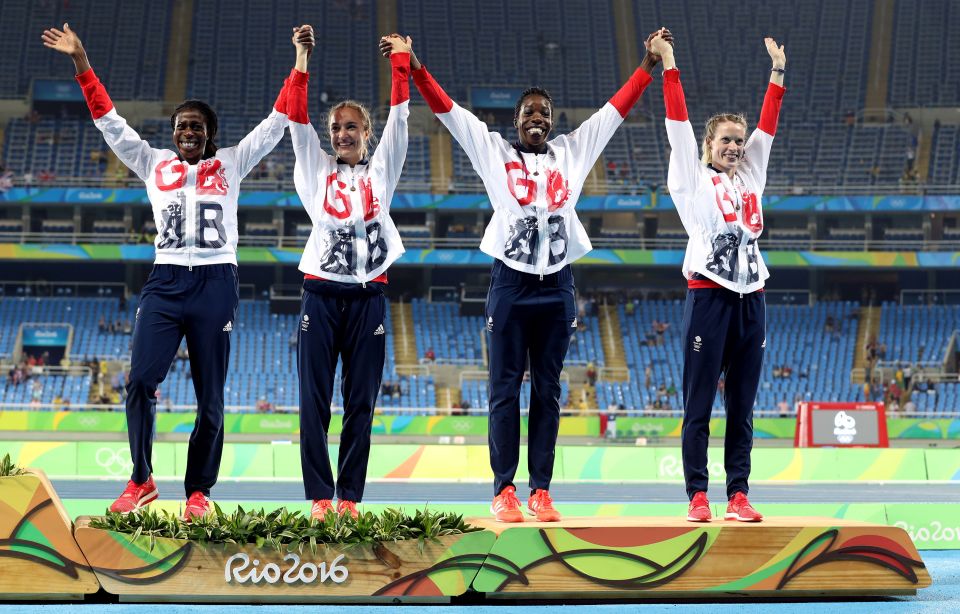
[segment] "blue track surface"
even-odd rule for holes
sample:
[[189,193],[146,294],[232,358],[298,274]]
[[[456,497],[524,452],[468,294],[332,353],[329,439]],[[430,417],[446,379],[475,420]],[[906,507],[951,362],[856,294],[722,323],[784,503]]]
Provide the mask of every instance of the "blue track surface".
[[[619,612],[715,614],[732,614],[736,613],[765,614],[774,611],[778,614],[815,614],[824,612],[848,614],[900,613],[951,614],[960,611],[960,551],[922,551],[921,555],[928,567],[933,579],[933,587],[921,590],[916,597],[887,598],[867,601],[847,600],[840,601],[826,600],[803,602],[790,602],[656,603],[601,605],[563,605],[564,612],[593,612],[614,613]],[[92,614],[101,612],[143,614],[293,614],[312,612],[334,612],[341,614],[383,613],[395,610],[396,606],[302,606],[280,605],[274,606],[196,605],[68,604],[40,605],[16,604],[2,604],[0,612],[39,614]],[[557,606],[486,606],[431,606],[427,611],[431,614],[466,612],[470,614],[516,612],[556,612]]]

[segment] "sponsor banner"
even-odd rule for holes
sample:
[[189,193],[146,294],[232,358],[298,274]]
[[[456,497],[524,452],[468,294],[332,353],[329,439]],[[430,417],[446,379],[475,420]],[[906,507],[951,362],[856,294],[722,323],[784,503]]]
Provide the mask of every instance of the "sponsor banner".
[[947,480],[956,482],[960,482],[960,450],[956,449],[931,449],[924,451],[926,462],[928,479],[933,480]]
[[[789,449],[755,448],[751,456],[752,462],[751,481],[849,481],[926,480],[926,464],[923,450],[911,449]],[[682,461],[679,448],[654,448],[658,481],[683,482]],[[725,477],[722,447],[716,447],[708,454],[708,469],[711,479],[723,481]]]
[[[954,450],[887,449],[768,449],[753,449],[752,480],[778,482],[815,481],[922,481],[927,479],[927,466],[931,467],[931,479],[959,479],[960,459]],[[618,447],[558,446],[556,453],[555,480],[642,481],[683,482],[683,472],[680,449],[675,447]],[[487,445],[428,445],[392,444],[377,446],[369,461],[367,474],[370,479],[467,480],[487,481],[492,479]],[[55,476],[109,477],[129,474],[130,462],[125,441],[107,442],[29,442],[8,444],[13,459],[19,466],[40,468]],[[298,443],[225,443],[220,476],[238,478],[297,478],[301,477]],[[157,442],[154,446],[154,472],[157,477],[174,478],[182,476],[186,470],[187,442]],[[723,448],[711,449],[709,468],[711,479],[723,481]],[[524,481],[528,476],[525,462],[520,462],[517,481]],[[338,457],[337,445],[330,444],[330,458]],[[521,446],[520,459],[527,459],[526,446]]]
[[504,109],[513,110],[524,88],[516,87],[487,87],[471,86],[469,89],[469,98],[471,107],[475,109]]
[[[770,265],[783,268],[859,268],[924,269],[954,268],[960,264],[960,252],[874,252],[858,251],[844,252],[766,251],[763,257]],[[35,244],[0,244],[0,260],[91,260],[137,262],[152,262],[155,258],[153,245]],[[609,265],[664,266],[679,267],[685,253],[680,250],[595,249],[576,262],[574,266]],[[486,267],[492,263],[493,258],[474,249],[408,249],[397,262],[402,265],[466,266]],[[297,264],[302,252],[302,248],[271,248],[239,247],[238,261],[245,264]]]
[[584,480],[637,481],[653,481],[657,479],[655,457],[655,448],[631,447],[581,447],[565,446],[558,448],[558,461],[555,465],[555,473],[568,481]]
[[[13,411],[0,411],[0,431],[127,432],[124,412],[86,410],[78,411]],[[375,415],[371,432],[375,435],[470,436],[487,437],[487,416],[435,416]],[[225,433],[297,435],[299,431],[299,416],[295,413],[243,414],[228,413],[224,415]],[[888,430],[890,439],[919,439],[952,440],[960,439],[960,419],[934,419],[888,418]],[[651,440],[680,437],[681,418],[620,417],[616,419],[617,439],[647,438]],[[795,423],[794,418],[755,418],[754,435],[756,439],[794,439]],[[570,416],[561,418],[559,436],[589,437],[599,435],[599,417]],[[161,413],[156,416],[157,433],[191,433],[195,420],[195,413]],[[722,437],[725,433],[725,419],[717,418],[710,421],[711,436]],[[333,414],[329,434],[341,433],[342,414]],[[521,433],[526,435],[527,421],[525,416],[521,421]]]
[[887,524],[903,528],[909,535],[918,549],[960,549],[960,515],[957,504],[943,504],[912,503],[908,504],[886,504]]
[[[881,196],[764,195],[764,207],[765,211],[812,212],[922,212],[951,211],[960,209],[960,195],[930,196],[894,195]],[[0,194],[0,202],[31,202],[49,204],[143,204],[148,202],[145,190],[140,188],[96,188],[14,187]],[[425,193],[394,194],[391,209],[447,209],[456,210],[489,209],[491,204],[484,193],[443,195]],[[670,195],[644,193],[632,195],[582,196],[577,203],[577,210],[642,210],[673,211],[674,205]],[[243,191],[239,197],[240,207],[302,207],[296,192],[261,191]]]
[[50,476],[64,476],[83,475],[78,472],[77,456],[77,442],[11,442],[5,441],[0,448],[1,455],[9,453],[14,464],[20,467],[41,469]]
[[[124,482],[130,478],[133,468],[128,441],[113,441],[109,442],[76,442],[76,458],[77,474],[84,477],[112,477]],[[175,466],[173,445],[169,443],[158,443],[153,446],[152,462],[154,475],[168,477],[178,475]]]
[[33,347],[66,347],[69,336],[69,326],[62,324],[40,324],[36,325],[22,325],[22,345]]
[[31,97],[34,102],[78,102],[83,103],[85,100],[81,89],[78,83],[73,79],[68,80],[64,79],[33,79],[32,84]]

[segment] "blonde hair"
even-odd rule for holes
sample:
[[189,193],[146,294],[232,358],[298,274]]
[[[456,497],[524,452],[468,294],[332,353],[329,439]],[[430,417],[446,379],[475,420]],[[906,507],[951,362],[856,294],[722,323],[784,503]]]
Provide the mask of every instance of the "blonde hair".
[[346,108],[350,108],[355,110],[360,114],[363,130],[366,135],[361,146],[360,151],[361,159],[366,158],[368,153],[368,144],[374,140],[371,115],[367,109],[362,103],[352,99],[342,101],[330,108],[327,116],[328,136],[330,124],[336,112]]
[[723,122],[731,122],[743,126],[744,130],[747,131],[747,122],[744,114],[724,113],[719,113],[709,118],[705,125],[705,131],[701,146],[701,161],[705,164],[712,164],[712,156],[708,141],[713,139],[718,125]]

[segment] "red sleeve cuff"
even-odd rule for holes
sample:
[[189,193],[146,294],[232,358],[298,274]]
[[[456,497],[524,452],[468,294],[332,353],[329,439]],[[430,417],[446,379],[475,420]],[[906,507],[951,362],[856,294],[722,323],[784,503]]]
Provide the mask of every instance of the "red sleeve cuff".
[[410,98],[409,84],[410,70],[410,53],[392,53],[390,59],[392,70],[391,97],[391,107],[406,101]]
[[636,104],[643,92],[652,80],[651,76],[641,68],[637,68],[629,79],[609,101],[618,111],[621,116],[625,118],[634,105]]
[[785,88],[779,85],[773,83],[769,83],[764,99],[760,117],[757,128],[774,137],[776,132],[783,96],[785,92]]
[[414,83],[434,113],[448,113],[452,108],[453,102],[442,88],[436,82],[432,76],[425,67],[421,67],[421,69],[412,71]]
[[292,69],[289,77],[291,85],[298,86],[306,87],[309,79],[309,72],[302,72],[295,68]]
[[99,119],[108,113],[114,106],[104,87],[91,68],[75,77],[82,90],[86,102],[94,120]]
[[289,119],[300,124],[309,124],[308,109],[307,87],[309,78],[309,73],[302,72],[294,68],[287,79],[281,96],[286,98],[285,109]]
[[684,94],[679,76],[679,70],[675,68],[663,72],[663,93],[667,119],[675,121],[688,121],[688,117]]

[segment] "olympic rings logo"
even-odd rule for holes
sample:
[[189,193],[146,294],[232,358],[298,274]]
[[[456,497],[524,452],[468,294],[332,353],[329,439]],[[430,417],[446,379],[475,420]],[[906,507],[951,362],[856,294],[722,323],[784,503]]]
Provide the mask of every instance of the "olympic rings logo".
[[106,447],[100,447],[95,454],[95,460],[97,464],[112,476],[130,475],[133,469],[133,462],[131,458],[129,450],[125,448],[117,449]]

